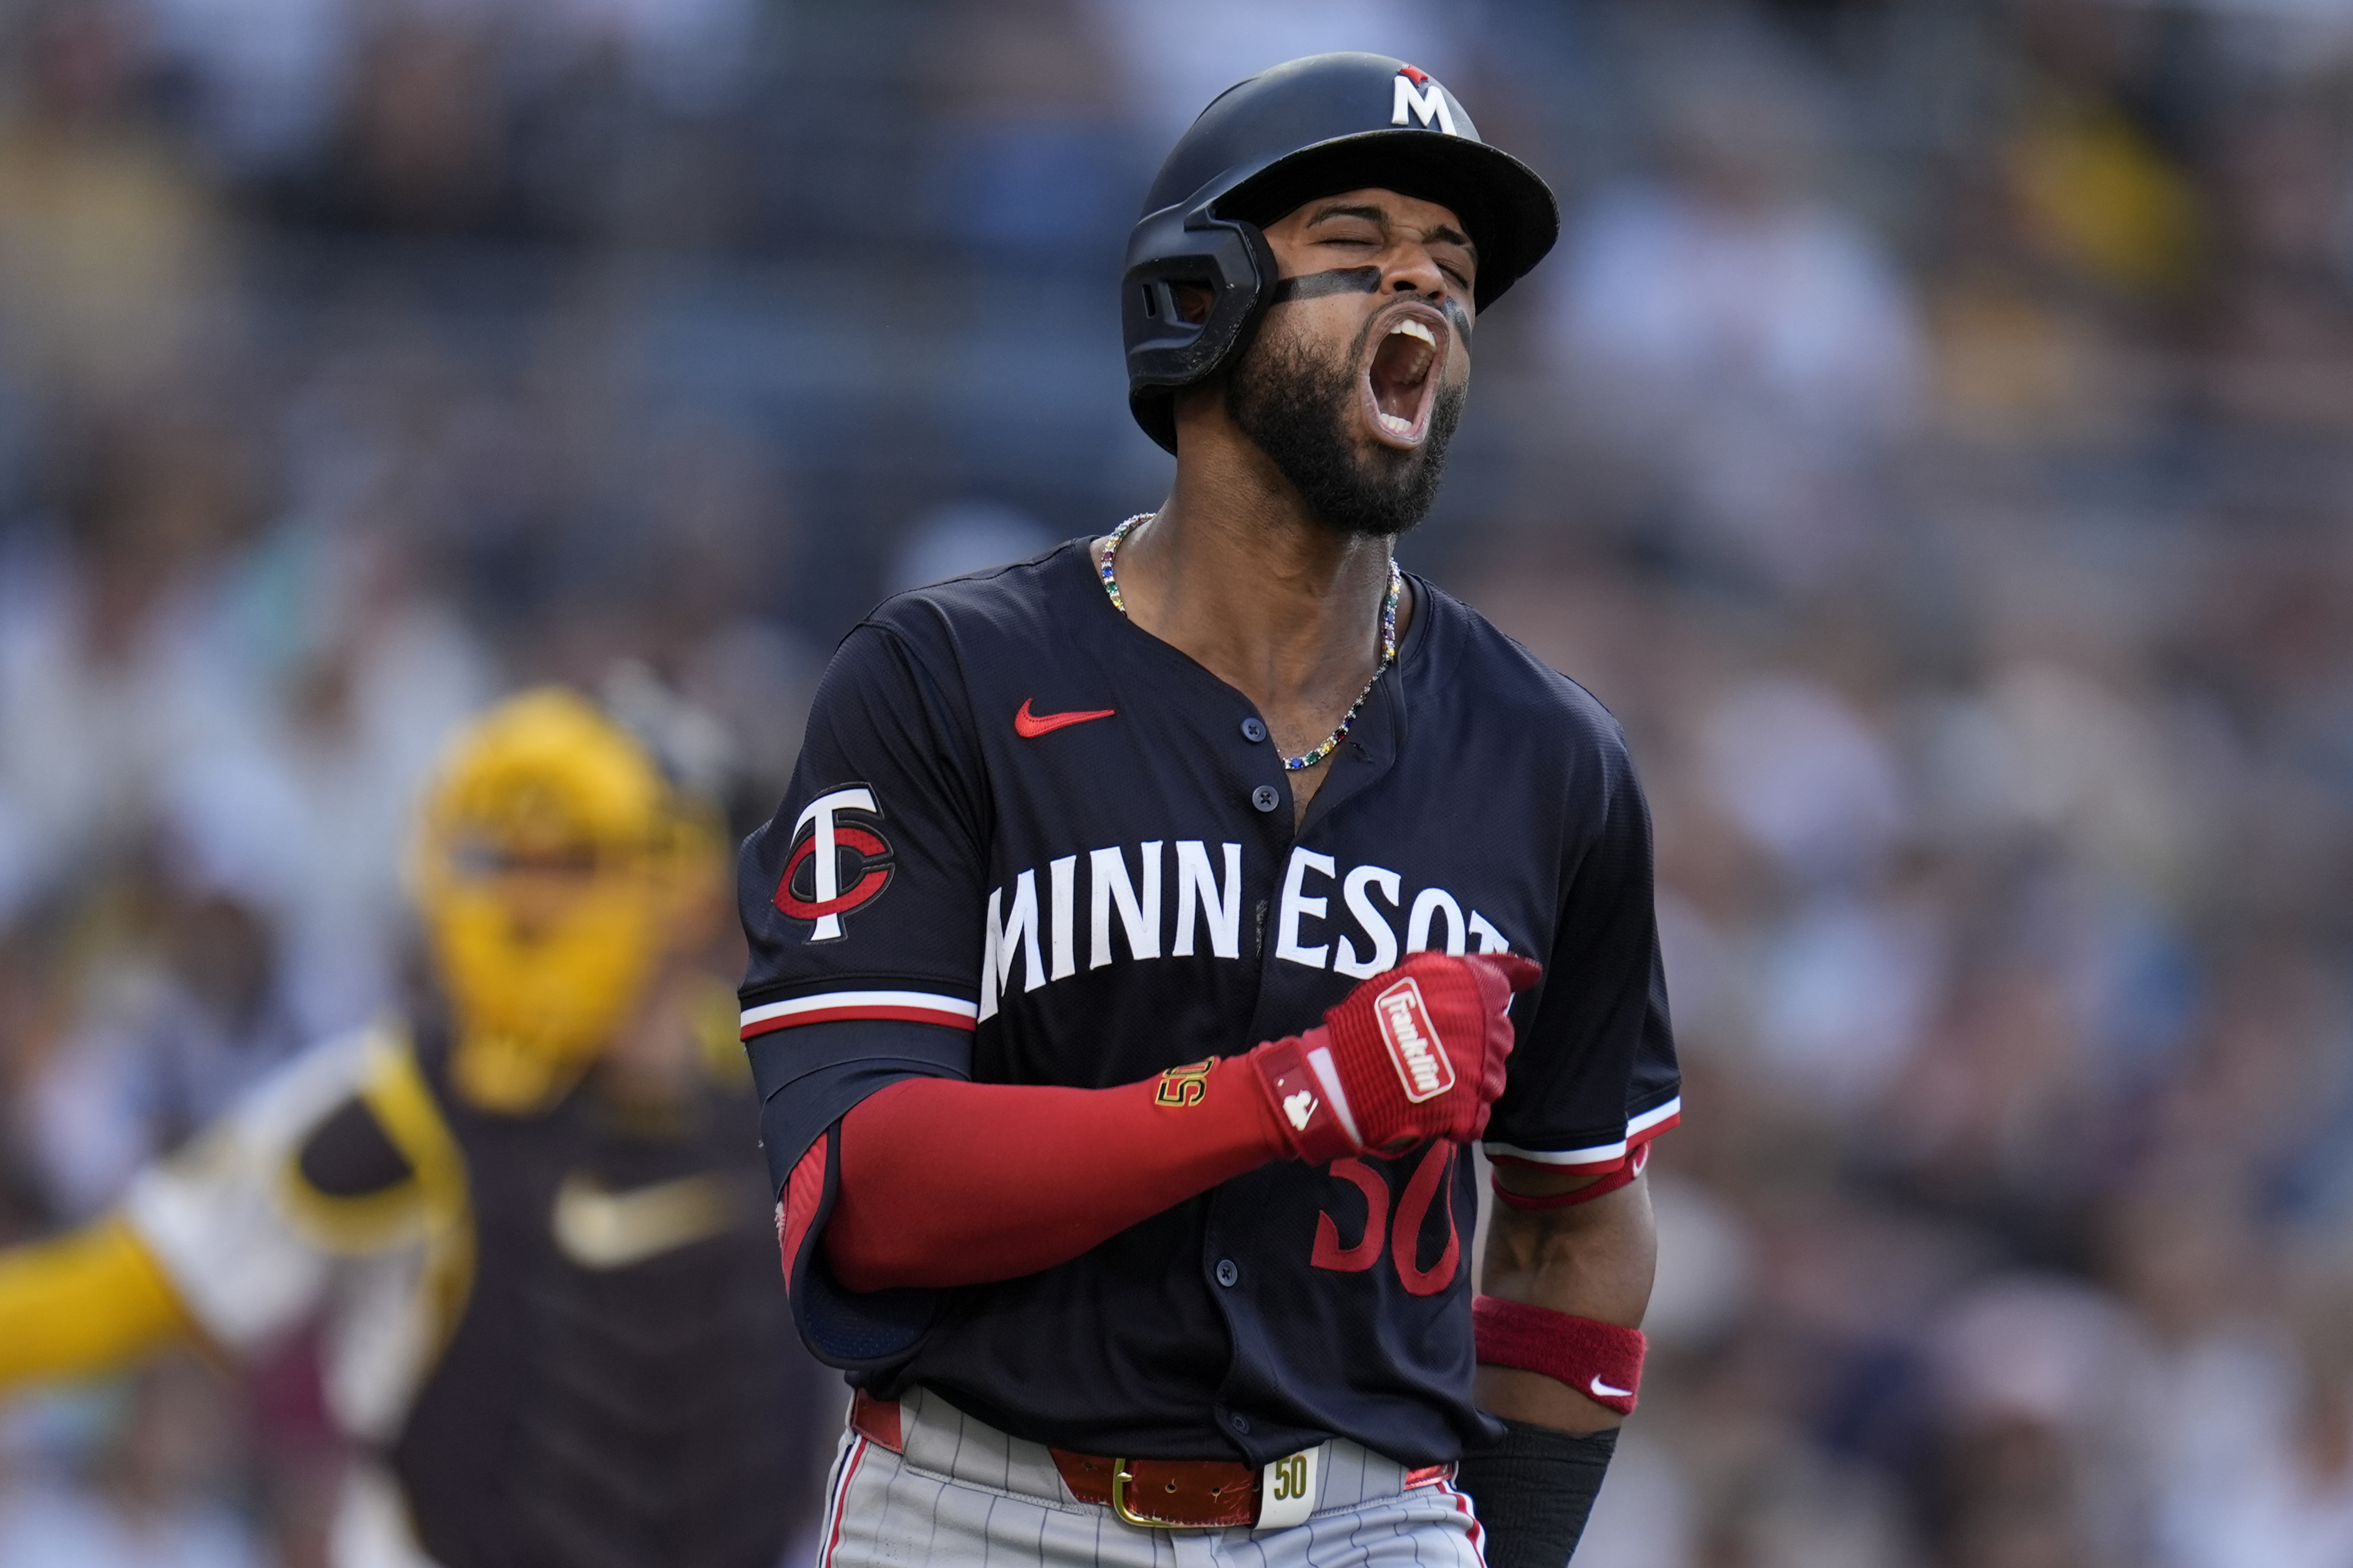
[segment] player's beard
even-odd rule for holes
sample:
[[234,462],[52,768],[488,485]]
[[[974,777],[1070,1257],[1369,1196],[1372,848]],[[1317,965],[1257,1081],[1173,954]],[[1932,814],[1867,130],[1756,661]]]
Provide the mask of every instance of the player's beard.
[[1296,338],[1261,331],[1228,381],[1224,397],[1236,426],[1262,449],[1318,519],[1345,534],[1394,537],[1410,529],[1427,514],[1439,487],[1449,443],[1461,416],[1465,392],[1461,384],[1439,387],[1424,442],[1410,452],[1377,446],[1367,456],[1350,430],[1360,396],[1362,342],[1341,358],[1319,358]]

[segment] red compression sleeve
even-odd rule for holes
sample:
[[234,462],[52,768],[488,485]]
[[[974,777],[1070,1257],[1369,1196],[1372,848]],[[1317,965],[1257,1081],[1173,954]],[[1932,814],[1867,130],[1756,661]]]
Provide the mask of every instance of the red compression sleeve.
[[939,1288],[1017,1278],[1070,1259],[1125,1228],[1211,1186],[1292,1152],[1251,1062],[1240,1057],[1108,1089],[981,1084],[938,1079],[902,1079],[874,1093],[842,1119],[839,1193],[821,1243],[838,1279],[855,1292],[902,1287]]

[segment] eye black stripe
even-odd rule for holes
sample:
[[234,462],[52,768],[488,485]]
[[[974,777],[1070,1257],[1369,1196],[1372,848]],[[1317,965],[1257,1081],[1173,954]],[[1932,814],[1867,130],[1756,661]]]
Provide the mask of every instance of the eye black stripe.
[[1382,270],[1377,267],[1368,267],[1340,268],[1279,279],[1271,293],[1271,302],[1278,304],[1293,300],[1312,299],[1332,294],[1353,292],[1370,293],[1378,289]]
[[[1377,292],[1382,273],[1377,267],[1330,269],[1316,273],[1280,279],[1270,292],[1271,305],[1347,292]],[[1461,302],[1450,295],[1435,302],[1467,348],[1472,335],[1472,324]]]

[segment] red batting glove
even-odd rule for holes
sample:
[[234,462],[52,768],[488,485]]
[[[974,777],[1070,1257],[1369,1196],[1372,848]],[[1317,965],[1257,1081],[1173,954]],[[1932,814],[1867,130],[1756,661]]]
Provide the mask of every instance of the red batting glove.
[[1508,1013],[1513,994],[1532,985],[1543,973],[1536,963],[1509,953],[1462,957],[1417,952],[1398,966],[1358,984],[1326,1015],[1324,1026],[1257,1047],[1250,1055],[1296,1155],[1314,1164],[1369,1149],[1377,1152],[1436,1138],[1469,1142],[1483,1132],[1493,1101],[1503,1092],[1514,1034]]

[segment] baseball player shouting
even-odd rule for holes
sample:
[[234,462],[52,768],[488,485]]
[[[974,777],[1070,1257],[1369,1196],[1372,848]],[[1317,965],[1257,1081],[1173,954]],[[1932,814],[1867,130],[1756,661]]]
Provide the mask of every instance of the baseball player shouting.
[[[893,598],[846,638],[821,685],[791,795],[744,851],[738,889],[753,954],[741,1019],[761,1091],[792,1310],[805,1340],[858,1386],[833,1482],[826,1563],[1564,1563],[1638,1384],[1653,1247],[1641,1155],[1680,1105],[1654,931],[1648,816],[1617,727],[1591,698],[1391,559],[1392,541],[1426,511],[1465,396],[1475,314],[1546,253],[1558,226],[1552,195],[1424,71],[1370,54],[1294,60],[1212,102],[1167,158],[1131,237],[1122,301],[1134,416],[1178,461],[1162,509],[1030,562]],[[1477,1215],[1471,1140],[1493,1156],[1500,1201],[1477,1299],[1464,1247]]]

